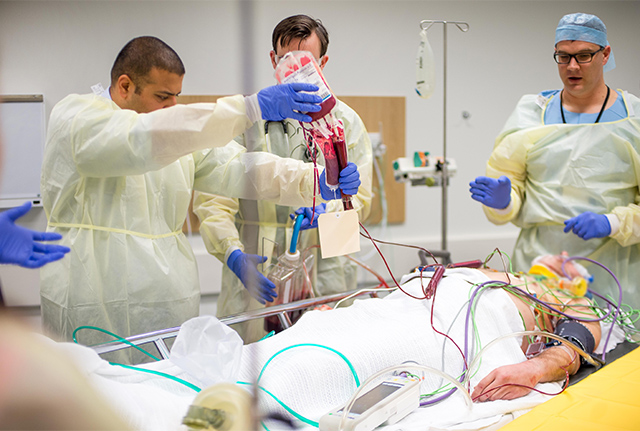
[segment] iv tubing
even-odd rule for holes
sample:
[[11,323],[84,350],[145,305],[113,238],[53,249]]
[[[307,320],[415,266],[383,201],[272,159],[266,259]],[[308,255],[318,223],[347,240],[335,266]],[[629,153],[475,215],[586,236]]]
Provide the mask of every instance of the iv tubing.
[[300,227],[304,218],[304,214],[299,214],[296,218],[294,224],[293,232],[289,251],[292,255],[296,253],[297,244],[299,235]]

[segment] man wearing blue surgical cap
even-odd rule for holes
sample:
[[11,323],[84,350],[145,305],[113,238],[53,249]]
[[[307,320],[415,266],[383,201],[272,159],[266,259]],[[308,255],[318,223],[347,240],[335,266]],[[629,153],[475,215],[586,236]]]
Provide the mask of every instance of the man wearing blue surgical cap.
[[[487,176],[478,177],[469,184],[472,198],[482,203],[487,219],[496,224],[513,223],[522,228],[515,247],[514,264],[517,270],[527,270],[535,257],[565,250],[571,255],[587,256],[604,264],[620,279],[623,291],[622,301],[640,309],[640,290],[635,287],[640,275],[640,120],[640,99],[624,91],[612,89],[605,84],[604,72],[615,67],[605,25],[597,16],[581,13],[563,16],[556,28],[554,57],[564,89],[523,96],[497,139],[487,167]],[[594,270],[594,274],[601,294],[610,294],[617,302],[620,292],[612,278],[603,271]]]

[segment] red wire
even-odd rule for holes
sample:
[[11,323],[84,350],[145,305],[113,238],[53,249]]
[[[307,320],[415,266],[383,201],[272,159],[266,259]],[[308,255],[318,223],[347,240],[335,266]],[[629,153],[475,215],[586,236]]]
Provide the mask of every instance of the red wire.
[[[436,329],[433,323],[433,314],[435,306],[436,293],[437,289],[433,288],[433,295],[430,313],[430,323],[433,330],[437,333],[443,336],[453,343],[453,344],[458,350],[463,360],[464,364],[464,370],[468,370],[468,365],[467,360],[462,350],[458,344],[447,334],[441,332]],[[422,275],[422,269],[421,271],[421,277]]]
[[406,244],[391,242],[372,238],[366,230],[367,236],[361,233],[361,235],[370,240],[376,242],[383,244],[403,247],[417,249],[423,251],[427,254],[434,260],[435,264],[439,264],[437,258],[428,250],[422,247]]
[[368,271],[376,277],[380,283],[380,284],[377,288],[379,287],[390,288],[390,287],[382,277],[370,267],[362,262],[354,258],[349,255],[345,255],[345,257],[349,259],[359,266],[363,268]]
[[500,257],[504,271],[507,277],[507,280],[508,284],[512,284],[510,278],[510,272],[504,259],[503,253],[501,251],[498,247],[496,247],[489,257],[484,261],[483,266],[486,267],[488,262],[489,262],[495,253],[497,252]]
[[376,243],[378,241],[373,239],[365,227],[359,222],[360,227],[365,231],[367,235],[366,237],[372,241],[372,243],[378,252],[384,263],[387,269],[387,270],[398,289],[410,297],[419,300],[426,299],[426,296],[422,298],[413,295],[405,291],[399,284],[392,273],[386,260]]

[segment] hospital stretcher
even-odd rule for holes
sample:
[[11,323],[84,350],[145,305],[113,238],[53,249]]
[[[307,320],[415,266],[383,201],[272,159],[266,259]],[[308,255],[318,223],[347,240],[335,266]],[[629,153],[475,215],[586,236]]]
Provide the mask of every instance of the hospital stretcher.
[[[338,293],[321,297],[311,298],[244,312],[220,318],[219,320],[227,325],[231,325],[265,317],[277,316],[283,328],[289,328],[292,324],[289,316],[289,312],[311,309],[318,306],[336,302],[351,296],[361,296],[367,294],[372,297],[376,297],[376,292],[360,292],[360,290]],[[162,359],[168,359],[170,355],[170,345],[169,341],[175,339],[181,327],[173,327],[136,335],[125,338],[126,342],[120,341],[109,342],[91,347],[100,355],[129,348],[133,345],[138,346],[153,345]],[[620,358],[635,349],[638,345],[625,341],[606,354],[605,364],[608,364]],[[596,371],[595,367],[586,365],[570,378],[570,385],[577,383]],[[427,263],[426,255],[420,255],[422,265]]]
[[[510,430],[594,429],[640,429],[640,418],[635,414],[640,406],[640,393],[637,389],[640,378],[640,349],[633,351],[637,345],[624,341],[606,355],[606,365],[596,374],[596,367],[584,366],[570,380],[570,387],[562,394],[536,407],[531,411],[509,424],[504,429]],[[359,291],[353,291],[316,298],[312,298],[269,307],[220,318],[221,322],[230,325],[268,316],[277,316],[285,329],[292,325],[287,313],[294,311],[303,310],[338,301]],[[133,336],[126,339],[129,343],[139,346],[153,344],[158,351],[162,359],[169,359],[170,341],[178,335],[179,327],[175,327]],[[129,344],[120,341],[116,341],[92,347],[99,354],[103,354],[129,348]],[[604,424],[600,421],[589,419],[593,415],[611,417],[615,417],[614,426],[602,428]],[[593,425],[587,428],[582,423]],[[630,427],[630,422],[638,426]],[[364,295],[372,292],[359,292]]]
[[[288,316],[290,312],[310,309],[322,305],[336,302],[353,295],[358,296],[364,295],[375,296],[376,292],[361,292],[357,289],[353,291],[338,293],[321,297],[306,299],[244,312],[220,318],[219,320],[227,325],[231,325],[265,317],[277,316],[284,329],[288,328],[293,324]],[[131,345],[140,346],[152,344],[162,359],[168,359],[170,355],[169,340],[175,339],[181,327],[174,327],[131,336],[125,339],[128,342],[114,341],[91,347],[100,355],[129,348]],[[638,345],[625,341],[606,354],[605,364],[608,364],[624,356],[635,349]],[[570,386],[577,383],[596,371],[594,366],[585,365],[575,374],[570,379]]]

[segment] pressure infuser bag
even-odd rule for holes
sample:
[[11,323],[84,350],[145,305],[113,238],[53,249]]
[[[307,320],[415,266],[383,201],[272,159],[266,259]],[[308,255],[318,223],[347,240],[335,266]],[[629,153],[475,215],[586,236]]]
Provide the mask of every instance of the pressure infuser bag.
[[[268,273],[267,278],[274,283],[277,296],[272,305],[286,304],[300,300],[310,298],[314,296],[312,285],[309,276],[313,269],[314,259],[314,255],[310,253],[306,254],[297,251],[293,254],[288,251],[278,257],[278,263]],[[281,324],[278,316],[270,316],[265,318],[264,323],[264,328],[267,332],[272,331],[279,332],[284,329]],[[303,313],[302,309],[287,313],[291,323],[295,323]]]

